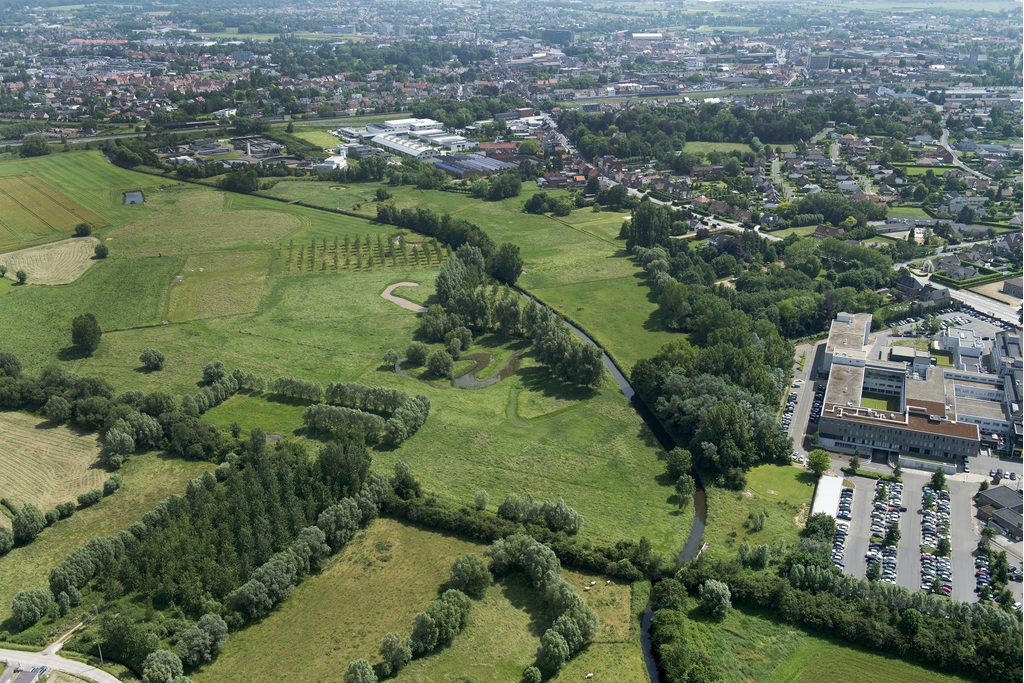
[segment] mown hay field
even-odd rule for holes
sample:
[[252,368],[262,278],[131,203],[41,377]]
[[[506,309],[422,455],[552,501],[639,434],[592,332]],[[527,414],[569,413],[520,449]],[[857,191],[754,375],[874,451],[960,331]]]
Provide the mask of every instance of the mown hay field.
[[34,175],[0,175],[0,251],[35,244],[71,234],[78,223],[86,222],[96,225],[102,225],[102,220],[98,216]]
[[22,270],[28,275],[28,282],[32,284],[55,285],[68,284],[78,279],[95,263],[95,247],[100,241],[94,237],[73,238],[38,246],[0,254],[0,264],[7,266],[6,278],[15,280],[17,271]]
[[75,499],[78,494],[100,486],[109,475],[98,465],[99,446],[96,433],[80,433],[67,427],[54,425],[38,417],[24,413],[4,411],[0,413],[0,496],[9,499],[19,506],[29,503],[34,504],[44,512],[58,503]]

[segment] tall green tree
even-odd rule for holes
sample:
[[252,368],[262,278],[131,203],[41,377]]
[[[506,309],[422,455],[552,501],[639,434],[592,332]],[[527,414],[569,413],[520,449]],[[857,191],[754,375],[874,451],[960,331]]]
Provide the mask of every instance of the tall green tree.
[[89,356],[98,348],[102,335],[102,331],[96,318],[92,313],[85,313],[74,318],[72,322],[72,343]]

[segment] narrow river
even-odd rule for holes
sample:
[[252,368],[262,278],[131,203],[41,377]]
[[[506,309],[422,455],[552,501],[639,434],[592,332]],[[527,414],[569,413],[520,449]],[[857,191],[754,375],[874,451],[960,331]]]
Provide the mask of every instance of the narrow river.
[[[666,451],[675,447],[675,443],[639,398],[626,378],[600,346],[583,331],[563,319],[563,323],[576,335],[587,343],[602,350],[602,362],[618,384],[624,396],[628,399]],[[696,489],[693,499],[695,516],[689,536],[677,558],[677,567],[697,557],[702,547],[703,536],[707,517],[707,504],[705,492],[701,481],[696,475]],[[640,638],[645,667],[651,683],[659,683],[659,673],[653,651],[650,633],[650,627],[654,612],[649,602],[642,616]]]

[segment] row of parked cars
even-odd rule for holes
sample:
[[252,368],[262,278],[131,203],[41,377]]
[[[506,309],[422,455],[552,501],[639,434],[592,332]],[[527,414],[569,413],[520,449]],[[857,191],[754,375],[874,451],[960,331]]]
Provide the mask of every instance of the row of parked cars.
[[[986,322],[996,327],[1006,330],[1012,329],[1011,325],[1001,320],[967,306],[962,308],[960,312],[964,314],[972,315],[979,320]],[[943,312],[948,313],[953,312],[953,309],[947,309]],[[970,318],[965,318],[966,322],[971,322]]]
[[944,490],[936,491],[927,486],[924,487],[922,512],[922,546],[937,547],[941,540],[950,541],[950,493]]
[[797,404],[798,398],[798,393],[795,391],[791,391],[788,397],[786,406],[783,413],[781,426],[781,430],[784,435],[788,432],[793,417],[793,413]]
[[950,513],[951,497],[947,490],[936,490],[926,485],[923,489],[921,544],[922,548],[921,563],[922,590],[934,590],[938,582],[938,590],[945,595],[952,595],[952,564],[949,556],[929,551],[925,548],[937,548],[943,541],[950,542]]
[[[907,510],[902,505],[902,497],[903,487],[902,483],[890,483],[879,481],[876,484],[875,500],[871,514],[871,535],[884,537],[888,526],[892,525],[899,526],[901,511]],[[881,580],[895,585],[897,573],[897,546],[888,544],[870,543],[867,558],[868,563],[879,562],[881,566]]]
[[812,423],[816,423],[819,421],[821,414],[825,392],[825,386],[820,386],[820,385],[815,388],[815,392],[810,415],[809,420]]
[[975,572],[976,585],[975,592],[980,593],[984,589],[991,590],[991,581],[989,557],[986,553],[976,556],[975,563],[976,574]]
[[844,570],[845,545],[849,532],[849,526],[848,522],[851,518],[854,489],[849,487],[843,487],[841,494],[837,518],[844,521],[837,521],[832,554],[832,558],[833,564],[841,570]]

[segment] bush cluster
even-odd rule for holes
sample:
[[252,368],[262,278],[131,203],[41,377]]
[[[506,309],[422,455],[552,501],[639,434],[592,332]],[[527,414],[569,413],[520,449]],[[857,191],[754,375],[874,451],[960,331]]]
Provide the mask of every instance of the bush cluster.
[[555,532],[562,531],[569,535],[575,535],[583,527],[583,516],[568,506],[560,497],[556,503],[546,500],[539,502],[534,500],[529,493],[525,498],[521,499],[513,495],[507,496],[504,501],[498,508],[497,513],[499,517],[517,522],[542,525]]

